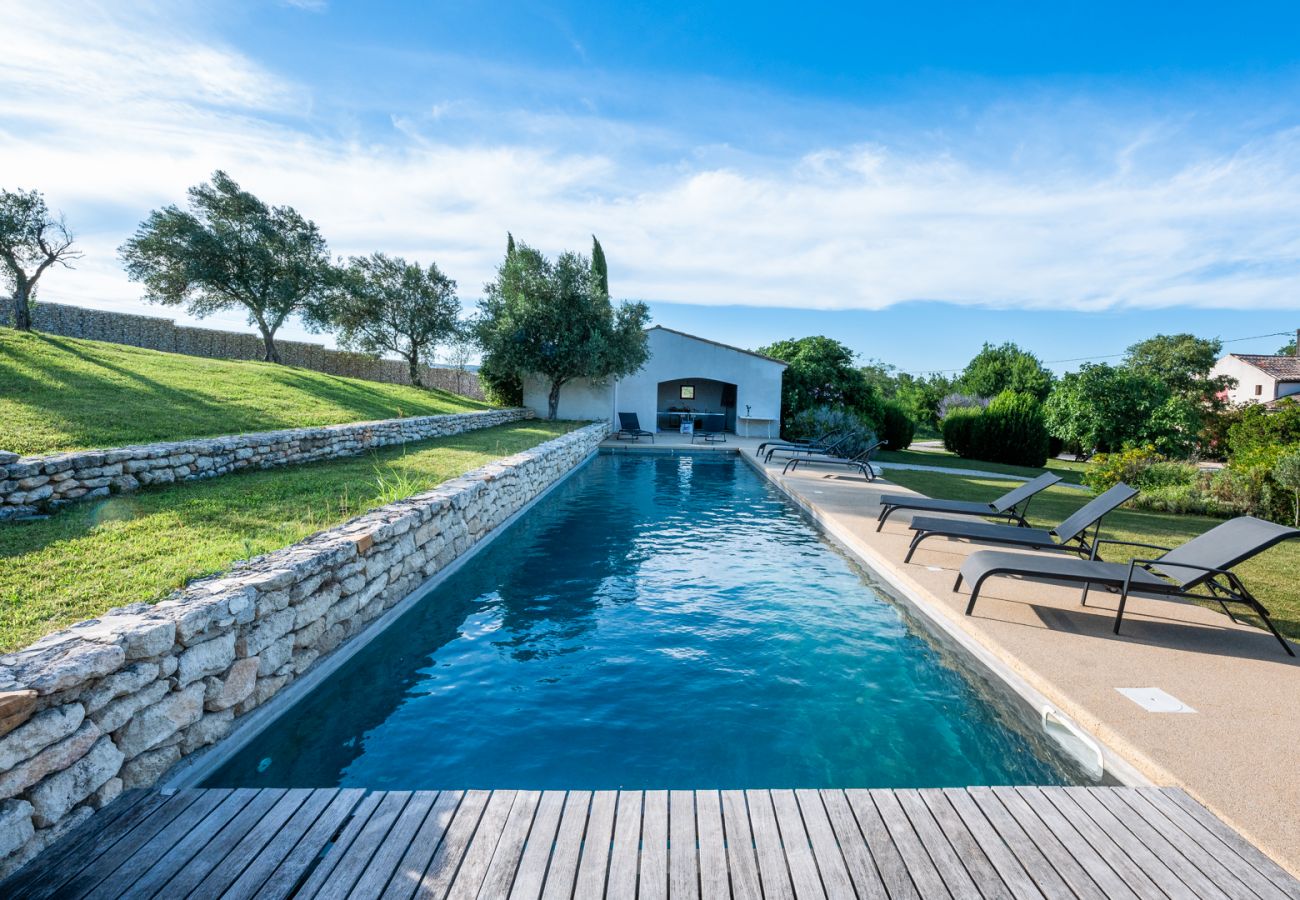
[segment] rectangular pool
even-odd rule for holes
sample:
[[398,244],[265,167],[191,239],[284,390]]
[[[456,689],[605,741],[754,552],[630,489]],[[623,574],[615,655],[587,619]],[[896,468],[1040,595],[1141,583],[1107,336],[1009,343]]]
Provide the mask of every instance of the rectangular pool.
[[967,677],[761,476],[730,454],[625,454],[599,455],[539,502],[211,775],[205,786],[354,786],[378,789],[491,788],[591,788],[898,787],[1077,783],[1073,768],[1002,699]]

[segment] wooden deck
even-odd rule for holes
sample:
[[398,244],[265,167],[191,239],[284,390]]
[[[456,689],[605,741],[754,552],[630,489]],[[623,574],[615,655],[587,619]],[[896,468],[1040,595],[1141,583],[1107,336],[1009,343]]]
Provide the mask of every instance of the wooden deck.
[[0,887],[2,897],[199,897],[570,898],[1041,897],[1054,898],[1300,898],[1300,884],[1180,790],[1169,789],[1020,787],[931,790],[805,790],[594,792],[475,791],[381,792],[294,789],[186,790],[169,796],[143,792],[125,796]]

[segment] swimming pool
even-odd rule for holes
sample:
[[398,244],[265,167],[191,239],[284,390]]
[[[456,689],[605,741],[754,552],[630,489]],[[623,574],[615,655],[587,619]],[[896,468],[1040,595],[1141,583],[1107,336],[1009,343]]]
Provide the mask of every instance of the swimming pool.
[[205,782],[207,786],[422,788],[592,788],[893,787],[1075,783],[1071,768],[999,698],[967,677],[766,481],[731,454],[600,454],[565,481],[233,756]]

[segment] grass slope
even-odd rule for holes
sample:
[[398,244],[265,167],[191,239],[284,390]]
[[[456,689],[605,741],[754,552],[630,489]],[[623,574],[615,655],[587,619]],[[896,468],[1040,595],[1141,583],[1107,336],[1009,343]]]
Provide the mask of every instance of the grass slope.
[[[1300,640],[1300,597],[1294,589],[1295,574],[1300,571],[1300,543],[1288,541],[1236,568],[1244,582],[1269,611],[1279,630],[1290,638]],[[1103,524],[1103,538],[1141,542],[1170,547],[1178,545],[1223,521],[1204,517],[1122,509],[1108,515]],[[992,499],[1019,484],[976,477],[894,470],[886,475],[890,481],[930,496],[974,500]],[[1040,527],[1054,527],[1091,498],[1078,490],[1056,486],[1034,498],[1029,508],[1031,524]],[[1125,562],[1137,556],[1149,558],[1153,551],[1104,545],[1102,556],[1109,561]],[[1259,621],[1243,612],[1241,618]]]
[[90,448],[100,448],[213,435],[322,425],[405,416],[450,413],[486,408],[486,404],[446,392],[358,380],[261,362],[219,360],[165,353],[109,343],[24,333],[0,327],[0,448],[26,455]]
[[576,428],[582,423],[526,421],[380,451],[364,457],[232,475],[210,481],[190,482],[73,506],[48,519],[0,526],[0,652],[20,647],[56,629],[130,602],[158,600],[195,578],[224,570],[236,561],[278,549],[377,506],[417,493],[497,458],[519,452]]

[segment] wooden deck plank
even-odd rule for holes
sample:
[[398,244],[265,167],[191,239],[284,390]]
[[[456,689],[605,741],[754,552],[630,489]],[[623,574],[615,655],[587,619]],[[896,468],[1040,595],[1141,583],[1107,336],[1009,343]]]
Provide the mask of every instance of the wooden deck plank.
[[642,845],[637,897],[646,900],[666,900],[668,895],[669,803],[667,790],[647,790],[643,800]]
[[310,798],[313,792],[309,789],[291,789],[269,810],[259,818],[248,832],[196,887],[194,893],[200,896],[224,896],[225,892],[257,858],[267,846]]
[[516,792],[512,790],[501,790],[493,792],[453,881],[447,896],[452,900],[467,900],[477,897],[516,798]]
[[[1060,824],[1052,825],[1052,816],[1058,816],[1079,834],[1083,842],[1105,861],[1127,887],[1141,897],[1158,896],[1164,890],[1155,883],[1129,854],[1074,804],[1070,802],[1061,788],[1021,788],[1020,792],[1042,820],[1059,832],[1064,827]],[[1060,798],[1063,802],[1059,803],[1053,802],[1054,798]]]
[[[348,896],[377,853],[381,850],[386,838],[413,796],[411,791],[392,791],[382,793],[380,801],[361,829],[336,862],[327,880],[307,886],[297,895],[307,900],[337,900]],[[338,850],[332,849],[329,855],[333,855]]]
[[725,845],[727,854],[727,861],[733,897],[737,900],[759,900],[763,896],[750,821],[744,793],[737,790],[720,791]]
[[1081,900],[1106,900],[1104,892],[1061,842],[1038,818],[1013,789],[993,788],[987,790],[989,805],[1000,803],[1040,850],[1054,869]]
[[227,886],[223,897],[233,900],[252,897],[310,830],[311,826],[327,809],[340,792],[336,789],[310,790],[305,800],[286,822],[268,839],[254,858],[244,860],[240,870]]
[[1139,794],[1130,788],[1112,789],[1112,795],[1117,797],[1131,808],[1147,823],[1156,830],[1221,889],[1235,900],[1254,900],[1258,896],[1243,881],[1222,864],[1217,857],[1209,852]]
[[[1074,900],[1075,895],[1034,841],[1017,823],[1015,819],[996,799],[987,788],[959,792],[973,807],[975,812],[988,822],[995,836],[1003,840],[1041,892],[1050,900]],[[973,813],[969,813],[961,806],[955,806],[974,833],[978,820]],[[954,800],[958,792],[954,792]]]
[[1103,806],[1133,834],[1135,838],[1146,846],[1200,897],[1207,897],[1213,900],[1223,900],[1228,896],[1186,858],[1128,806],[1106,788],[1094,788],[1089,794]]
[[414,895],[435,853],[439,848],[465,796],[463,791],[441,791],[415,834],[406,847],[382,895],[385,900],[410,900]]
[[299,891],[297,896],[310,897],[330,878],[335,868],[345,856],[351,845],[361,833],[370,817],[378,806],[382,799],[382,793],[371,793],[364,798],[353,811],[343,830],[319,864],[313,869]]
[[669,874],[668,887],[670,900],[699,900],[700,893],[695,802],[694,792],[686,790],[672,790],[669,796]]
[[455,813],[453,818],[419,882],[415,895],[418,900],[442,900],[449,891],[466,852],[479,826],[480,821],[491,799],[491,792],[480,790],[466,791]]
[[527,836],[525,846],[509,896],[513,900],[538,900],[541,896],[546,878],[548,863],[555,848],[556,837],[566,799],[565,791],[546,791],[541,794],[531,828]]
[[748,790],[744,792],[749,815],[763,896],[767,900],[791,900],[794,896],[794,890],[786,856],[770,793],[765,790]]
[[479,892],[481,896],[492,898],[507,897],[513,884],[541,796],[539,791],[525,790],[517,793]]
[[1300,900],[1300,882],[1283,869],[1275,862],[1184,791],[1180,789],[1163,788],[1159,791],[1181,807],[1224,844],[1252,865],[1288,896],[1294,900]]
[[701,900],[728,900],[731,896],[726,844],[721,809],[721,798],[718,791],[694,791],[698,850]]
[[796,897],[823,900],[826,896],[811,843],[798,802],[792,790],[778,789],[769,792],[777,820],[794,891]]
[[[842,854],[847,871],[858,896],[864,900],[888,900],[889,896],[866,840],[843,791],[835,788],[818,791],[827,814],[830,825]],[[914,891],[910,894],[901,893],[895,896],[914,896]],[[906,885],[911,889],[910,880]]]
[[[281,900],[289,895],[331,840],[340,833],[352,813],[364,799],[366,791],[360,789],[344,789],[337,792],[324,811],[312,817],[310,811],[300,810],[298,816],[308,816],[308,829],[301,839],[291,848],[257,890],[253,900]],[[244,876],[227,892],[233,900],[243,896],[241,886],[244,882]],[[251,881],[256,872],[246,873]]]
[[380,897],[397,871],[408,847],[412,844],[440,795],[438,791],[417,791],[412,794],[358,877],[348,896],[362,898]]
[[127,896],[150,896],[207,847],[226,824],[257,799],[260,792],[251,788],[226,793],[220,800],[202,795],[182,813],[140,847],[93,890],[82,896],[92,898]]
[[1050,793],[1049,797],[1060,806],[1068,801],[1073,804],[1104,833],[1123,849],[1126,855],[1172,900],[1188,900],[1197,896],[1177,874],[1092,796],[1089,788],[1064,788]]
[[[996,871],[1004,884],[1017,898],[1036,898],[1045,896],[1044,891],[1022,864],[1010,847],[1006,839],[997,832],[965,791],[958,789],[921,790],[923,797],[933,810],[939,807],[939,797],[944,801]],[[1070,893],[1064,883],[1060,881],[1060,896],[1064,897]],[[936,815],[943,827],[946,818]]]
[[[978,888],[981,895],[988,900],[1011,900],[1012,892],[1004,882],[997,868],[991,862],[967,827],[940,790],[917,790],[914,795],[925,808]],[[1039,894],[1030,883],[1026,896],[1033,897]]]
[[[893,795],[899,804],[926,850],[949,891],[956,897],[977,896],[980,892],[972,876],[954,850],[947,837],[916,790],[896,790]],[[994,880],[1000,885],[1000,878]]]
[[868,791],[864,790],[846,790],[844,794],[890,897],[919,897],[918,886],[913,879],[903,858]]
[[[2,884],[6,895],[28,897],[41,900],[60,892],[65,896],[73,896],[96,885],[90,874],[82,874],[96,866],[103,866],[99,859],[121,840],[128,840],[140,830],[163,826],[200,797],[197,791],[188,791],[181,795],[165,796],[157,792],[116,815],[100,831],[94,816],[81,824],[87,833],[85,838],[76,840],[67,847],[52,847],[45,856]],[[73,879],[82,885],[78,888],[68,883]],[[67,883],[68,890],[62,890]]]
[[165,895],[183,897],[195,896],[197,886],[233,849],[282,798],[287,792],[283,789],[264,789],[258,791],[248,804],[231,819],[195,854],[166,883],[159,892]]
[[542,895],[543,900],[568,900],[572,896],[577,878],[578,866],[582,853],[584,835],[587,829],[588,813],[591,807],[592,796],[590,791],[572,791],[566,797],[555,844],[545,876],[545,884]]
[[929,856],[920,838],[914,830],[894,792],[889,790],[872,790],[867,793],[886,829],[887,833],[905,863],[907,871],[922,896],[926,898],[937,898],[951,896],[940,873]]
[[638,791],[620,791],[617,800],[617,809],[605,896],[611,900],[633,900],[636,896],[642,817],[642,794]]
[[1037,788],[1006,788],[998,791],[1013,792],[1037,819],[1060,841],[1076,862],[1102,890],[1109,897],[1131,897],[1135,900],[1139,895],[1135,889],[1140,886],[1126,881],[1056,808],[1044,799]]
[[841,898],[856,898],[856,893],[844,859],[819,791],[803,789],[793,792],[803,821],[826,896],[834,900]]
[[603,897],[613,838],[614,818],[618,800],[617,791],[597,791],[593,796],[580,861],[574,897]]

